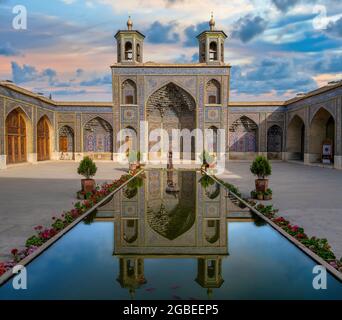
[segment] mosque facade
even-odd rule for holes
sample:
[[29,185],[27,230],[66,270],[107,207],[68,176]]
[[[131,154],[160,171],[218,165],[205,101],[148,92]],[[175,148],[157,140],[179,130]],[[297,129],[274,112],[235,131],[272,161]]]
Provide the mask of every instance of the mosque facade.
[[[324,164],[342,170],[342,81],[330,83],[325,86],[310,92],[298,95],[288,101],[270,101],[236,102],[230,101],[230,76],[231,66],[225,62],[224,45],[227,36],[224,31],[215,29],[215,22],[213,18],[209,21],[209,28],[197,36],[198,42],[199,62],[190,64],[169,64],[150,62],[144,62],[144,35],[133,27],[133,22],[129,19],[126,30],[119,30],[115,36],[117,43],[117,62],[111,66],[113,100],[109,102],[68,102],[56,101],[24,89],[9,81],[0,81],[0,169],[23,163],[34,163],[51,160],[73,160],[78,161],[87,155],[98,161],[118,161],[120,144],[124,141],[132,148],[139,149],[142,139],[155,129],[163,129],[171,136],[172,129],[188,130],[201,129],[213,129],[214,135],[221,129],[225,129],[225,139],[224,152],[228,160],[252,160],[257,155],[262,154],[273,160],[296,161],[306,164]],[[134,140],[129,136],[118,138],[122,129],[126,129],[133,134]],[[142,130],[142,123],[147,124],[147,129]],[[151,143],[147,142],[147,149],[151,148]],[[151,157],[159,156],[151,153]]]

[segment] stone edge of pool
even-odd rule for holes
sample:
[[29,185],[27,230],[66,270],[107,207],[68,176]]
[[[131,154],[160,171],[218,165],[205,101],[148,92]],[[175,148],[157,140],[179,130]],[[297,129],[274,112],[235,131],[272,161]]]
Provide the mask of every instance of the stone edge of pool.
[[268,218],[253,207],[247,202],[226,188],[219,179],[216,178],[216,176],[208,174],[206,171],[202,170],[202,172],[210,177],[226,189],[237,199],[245,205],[254,213],[268,223],[271,227],[277,231],[289,241],[297,247],[303,252],[316,262],[324,267],[336,278],[342,283],[342,273],[341,273],[331,266],[324,260],[305,246],[295,238],[291,236],[287,233],[281,228]]
[[[136,174],[126,181],[120,186],[115,190],[96,204],[82,215],[70,224],[60,232],[52,238],[47,241],[34,252],[19,262],[17,265],[26,266],[39,256],[62,237],[72,229],[86,217],[92,212],[112,197],[131,181],[133,179],[143,173],[145,171],[142,169],[136,173]],[[0,277],[0,287],[10,280],[15,275],[11,269]]]

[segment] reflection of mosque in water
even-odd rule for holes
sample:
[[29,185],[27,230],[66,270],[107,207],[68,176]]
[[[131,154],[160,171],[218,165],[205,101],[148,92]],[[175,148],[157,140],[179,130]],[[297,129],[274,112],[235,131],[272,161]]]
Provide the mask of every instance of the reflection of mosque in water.
[[195,171],[152,170],[146,172],[146,179],[136,178],[122,191],[116,194],[113,199],[98,211],[96,221],[115,221],[115,232],[114,255],[118,257],[120,269],[118,279],[121,286],[128,289],[133,297],[136,289],[147,282],[144,275],[144,259],[153,259],[192,258],[197,259],[197,276],[195,281],[201,286],[207,289],[209,297],[213,288],[219,288],[224,281],[221,274],[222,259],[228,255],[227,221],[241,219],[245,221],[250,221],[250,215],[248,210],[239,208],[229,198],[226,190],[207,176],[203,176]]

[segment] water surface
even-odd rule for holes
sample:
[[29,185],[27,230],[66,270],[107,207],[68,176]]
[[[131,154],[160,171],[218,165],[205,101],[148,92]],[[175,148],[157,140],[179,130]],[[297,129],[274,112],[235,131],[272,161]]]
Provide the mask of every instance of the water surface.
[[315,290],[312,285],[315,262],[268,225],[259,220],[254,220],[246,208],[241,208],[227,196],[227,192],[211,180],[193,171],[171,171],[152,170],[147,172],[145,180],[136,179],[126,188],[115,195],[112,200],[83,222],[78,225],[27,266],[28,278],[28,290],[13,290],[11,280],[0,288],[0,299],[209,299],[342,299],[342,284],[328,273],[328,290]]

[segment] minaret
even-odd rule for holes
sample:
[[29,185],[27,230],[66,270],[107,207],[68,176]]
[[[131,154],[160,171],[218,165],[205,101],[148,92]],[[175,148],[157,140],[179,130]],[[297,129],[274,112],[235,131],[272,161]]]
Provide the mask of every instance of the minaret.
[[117,41],[117,62],[124,64],[137,64],[143,62],[143,44],[145,36],[137,30],[133,30],[133,22],[130,15],[127,22],[127,30],[120,30],[116,33],[115,37]]
[[221,257],[211,257],[213,258],[206,257],[198,258],[197,265],[197,277],[195,280],[200,286],[207,289],[207,294],[209,299],[211,299],[213,295],[213,289],[221,287],[224,281],[222,277],[222,261]]
[[209,30],[203,32],[197,36],[199,43],[199,63],[216,64],[224,64],[224,43],[227,36],[224,31],[214,29],[216,24],[212,12],[211,14],[211,18],[209,22]]

